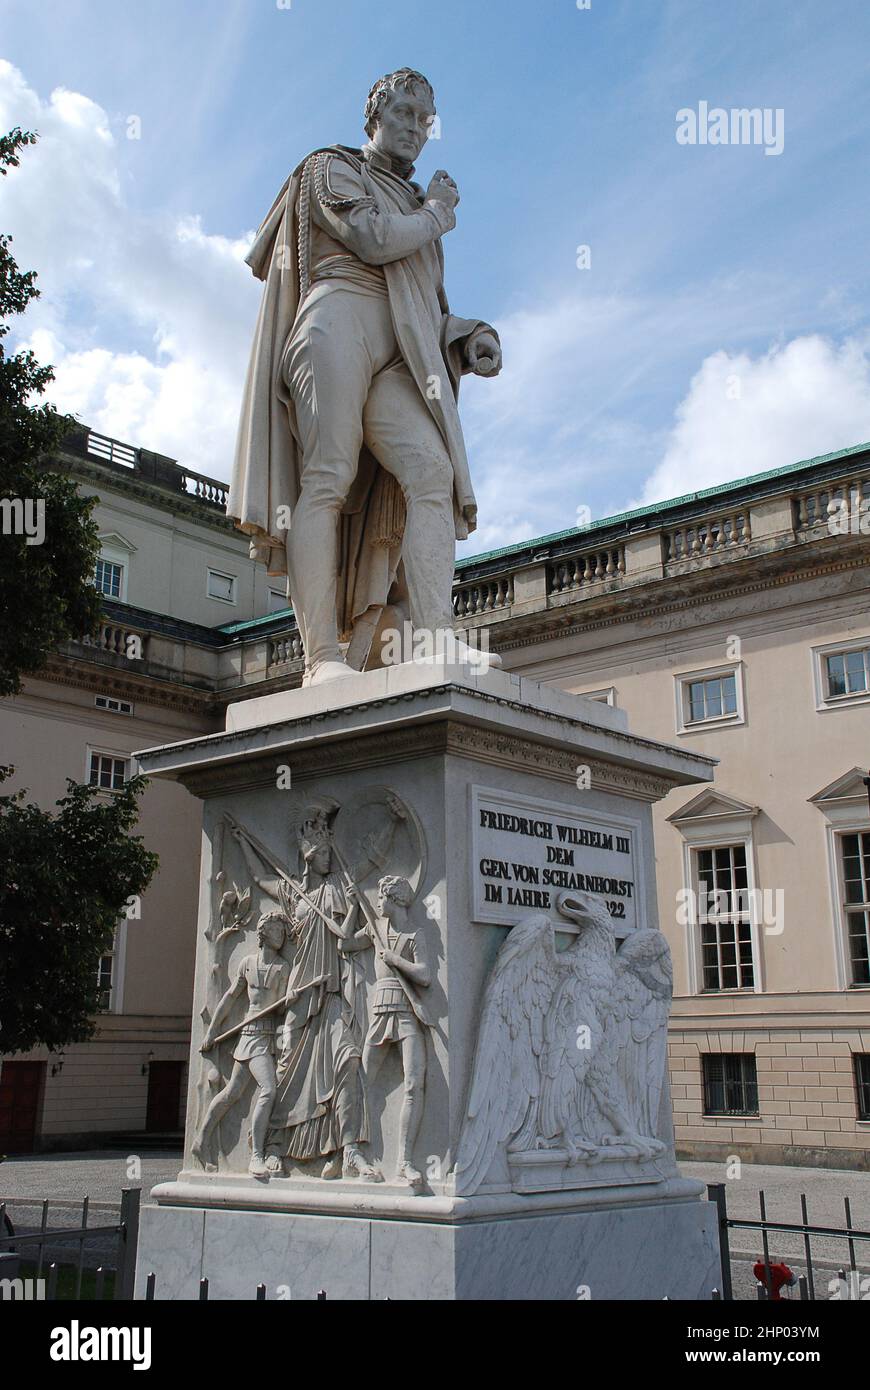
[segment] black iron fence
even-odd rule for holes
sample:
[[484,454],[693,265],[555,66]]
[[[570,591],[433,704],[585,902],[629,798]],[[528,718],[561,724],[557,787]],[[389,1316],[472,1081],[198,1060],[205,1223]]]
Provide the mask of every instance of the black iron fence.
[[[824,1297],[831,1299],[870,1298],[870,1277],[861,1274],[856,1259],[856,1243],[870,1241],[870,1230],[857,1229],[853,1224],[850,1198],[843,1197],[845,1226],[834,1227],[812,1223],[809,1218],[806,1194],[800,1193],[801,1220],[794,1222],[775,1221],[768,1218],[765,1191],[759,1190],[759,1218],[730,1216],[727,1210],[726,1183],[708,1184],[708,1198],[717,1206],[720,1243],[723,1299],[733,1300],[732,1259],[730,1232],[736,1229],[760,1232],[761,1251],[753,1269],[761,1275],[756,1280],[756,1297],[761,1300],[782,1298],[782,1289],[797,1288],[800,1300],[814,1301],[817,1297],[816,1277],[819,1272],[819,1262],[813,1251],[813,1239],[832,1239],[846,1242],[848,1249],[848,1271],[844,1266],[836,1269],[836,1278],[828,1278]],[[785,1260],[771,1260],[771,1234],[797,1234],[803,1238],[803,1260],[806,1266],[805,1274],[795,1275]],[[870,1260],[870,1247],[865,1248]]]
[[[154,1301],[156,1296],[156,1276],[153,1272],[147,1275],[144,1295],[145,1301]],[[206,1276],[198,1281],[198,1301],[209,1301],[209,1280]],[[267,1295],[267,1284],[260,1283],[255,1286],[255,1301],[266,1301]],[[327,1301],[327,1291],[322,1289],[316,1293],[316,1301]]]
[[[87,1270],[93,1298],[100,1300],[110,1297],[119,1300],[133,1299],[138,1239],[141,1188],[122,1189],[119,1219],[108,1224],[89,1224],[89,1198],[82,1200],[80,1226],[50,1225],[51,1205],[49,1200],[42,1201],[40,1228],[17,1233],[10,1220],[6,1202],[0,1203],[0,1297],[16,1300],[53,1300],[61,1296],[81,1298]],[[109,1262],[100,1264],[92,1271],[93,1247],[108,1240],[111,1253]],[[65,1247],[70,1242],[73,1248],[71,1261],[56,1258],[59,1246]],[[55,1201],[55,1208],[68,1205]]]

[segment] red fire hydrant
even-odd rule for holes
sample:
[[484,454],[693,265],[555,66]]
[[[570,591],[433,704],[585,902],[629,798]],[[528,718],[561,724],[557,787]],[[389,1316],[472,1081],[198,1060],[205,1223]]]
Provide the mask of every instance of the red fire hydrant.
[[[783,1263],[776,1263],[765,1266],[764,1261],[757,1261],[753,1267],[753,1272],[757,1280],[763,1284],[769,1291],[769,1299],[774,1300],[781,1300],[782,1296],[780,1291],[784,1286],[789,1287],[796,1284],[797,1278],[788,1266]],[[769,1281],[766,1276],[765,1269],[769,1270]]]

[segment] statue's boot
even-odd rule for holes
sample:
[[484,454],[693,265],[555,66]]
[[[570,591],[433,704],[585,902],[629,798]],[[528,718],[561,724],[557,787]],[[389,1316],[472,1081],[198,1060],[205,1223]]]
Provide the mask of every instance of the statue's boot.
[[497,668],[502,666],[502,659],[499,654],[472,646],[466,643],[460,638],[456,637],[452,645],[452,654],[457,664],[467,664],[474,670],[486,671],[491,668]]
[[415,1190],[423,1187],[423,1177],[420,1171],[416,1169],[410,1161],[400,1161],[397,1166],[395,1181],[396,1185],[408,1186]]
[[303,687],[319,685],[337,679],[358,675],[358,671],[351,667],[346,662],[339,660],[326,660],[318,663],[311,669],[306,670],[302,683]]
[[356,1145],[349,1144],[344,1147],[342,1170],[343,1176],[347,1178],[355,1178],[362,1181],[379,1183],[384,1181],[382,1174],[368,1162]]
[[193,1143],[191,1151],[193,1156],[201,1165],[206,1172],[213,1172],[217,1171],[217,1165],[208,1145],[201,1139]]

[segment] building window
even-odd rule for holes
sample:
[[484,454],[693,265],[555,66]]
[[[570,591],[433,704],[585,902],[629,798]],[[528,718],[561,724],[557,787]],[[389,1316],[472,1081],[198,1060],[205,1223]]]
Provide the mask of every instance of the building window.
[[117,929],[116,929],[110,949],[110,950],[101,956],[98,964],[97,979],[99,992],[98,1007],[99,1012],[108,1012],[112,1006],[112,993],[114,985],[115,965],[117,949]]
[[676,701],[677,731],[682,733],[697,729],[744,723],[742,668],[738,665],[680,674],[676,678]]
[[118,699],[114,697],[100,696],[95,696],[95,708],[126,715],[131,715],[133,711],[132,703]]
[[100,958],[98,970],[98,977],[99,995],[98,1008],[101,1013],[110,1010],[114,953],[105,955]]
[[117,790],[123,788],[128,776],[128,763],[126,758],[104,753],[91,751],[89,758],[89,782],[91,786],[97,787],[101,790]]
[[718,719],[737,713],[735,677],[732,673],[728,675],[684,683],[685,715],[685,724],[694,724]]
[[859,694],[866,694],[870,689],[870,647],[864,647],[825,656],[826,698],[830,700],[846,698]]
[[284,611],[290,608],[290,601],[285,592],[275,590],[270,588],[268,592],[268,613],[276,613]]
[[612,707],[616,707],[616,687],[607,687],[609,688],[600,689],[587,692],[579,692],[583,698],[606,704]]
[[755,1055],[723,1053],[719,1054],[706,1054],[702,1056],[704,1099],[704,1114],[712,1116],[723,1116],[758,1115],[758,1093]]
[[856,1054],[854,1058],[857,1100],[857,1107],[858,1119],[862,1121],[870,1121],[870,1054]]
[[813,650],[817,710],[823,710],[870,701],[870,641],[866,636],[849,643],[830,644]]
[[697,918],[701,949],[702,986],[705,991],[753,989],[755,984],[752,933],[745,843],[695,850]]
[[852,985],[870,985],[870,832],[843,833],[840,837],[843,893],[843,909],[845,914]]
[[98,591],[108,597],[120,599],[122,594],[123,578],[123,565],[100,557],[96,563],[94,583]]
[[228,603],[236,603],[236,577],[225,573],[209,569],[207,573],[207,593],[209,597]]

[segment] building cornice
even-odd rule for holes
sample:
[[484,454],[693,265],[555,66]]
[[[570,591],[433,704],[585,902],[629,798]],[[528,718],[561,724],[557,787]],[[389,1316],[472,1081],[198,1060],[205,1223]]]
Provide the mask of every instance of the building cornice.
[[[808,566],[764,578],[732,583],[726,589],[719,584],[707,583],[682,597],[651,600],[642,597],[669,580],[656,579],[647,584],[639,584],[619,590],[619,605],[605,603],[610,594],[555,608],[538,609],[520,618],[508,617],[490,627],[493,644],[500,653],[535,645],[554,636],[569,637],[646,619],[687,612],[709,602],[712,589],[717,600],[727,601],[784,587],[800,581],[863,568],[870,570],[870,555],[849,560]],[[578,621],[578,611],[587,612],[593,605],[598,614]],[[721,579],[721,568],[714,573]]]
[[58,653],[50,655],[46,668],[30,673],[33,679],[73,687],[200,716],[206,719],[217,716],[220,707],[213,691],[164,680],[154,676],[134,674],[128,669],[105,664],[95,659],[84,660]]

